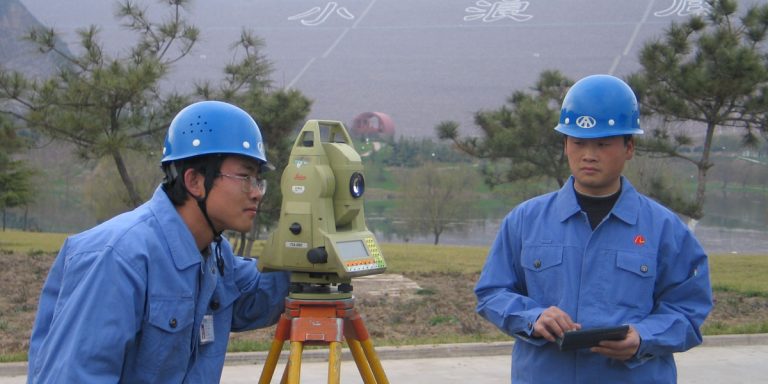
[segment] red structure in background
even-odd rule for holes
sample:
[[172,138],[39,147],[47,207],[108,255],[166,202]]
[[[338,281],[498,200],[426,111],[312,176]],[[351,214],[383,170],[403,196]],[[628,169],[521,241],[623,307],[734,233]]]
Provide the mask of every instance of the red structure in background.
[[378,138],[393,138],[395,133],[395,128],[393,123],[391,117],[384,113],[380,112],[364,112],[354,118],[352,128],[352,135],[357,137]]

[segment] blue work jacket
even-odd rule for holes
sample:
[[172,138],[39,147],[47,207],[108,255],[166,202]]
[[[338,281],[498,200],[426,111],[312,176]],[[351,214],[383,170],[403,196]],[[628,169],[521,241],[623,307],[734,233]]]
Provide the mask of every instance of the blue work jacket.
[[[512,382],[520,383],[676,383],[676,370],[673,353],[688,350],[702,342],[700,327],[713,306],[706,254],[694,236],[676,215],[656,202],[638,193],[623,176],[621,194],[611,211],[593,231],[586,215],[577,204],[572,176],[561,190],[534,198],[519,205],[505,217],[475,288],[478,313],[506,333],[516,338],[512,356]],[[641,344],[635,357],[625,362],[611,359],[584,349],[573,351],[560,351],[555,343],[532,337],[533,325],[543,310],[556,305],[584,328],[630,324],[639,332]]]
[[241,331],[267,326],[276,322],[283,311],[289,278],[287,273],[258,273],[256,261],[234,256],[228,241],[222,241],[223,275],[218,269],[213,255],[203,258],[191,233],[162,189],[158,188],[148,203],[66,240],[50,271],[42,291],[30,343],[28,377],[29,383],[214,383],[220,380],[230,331]]

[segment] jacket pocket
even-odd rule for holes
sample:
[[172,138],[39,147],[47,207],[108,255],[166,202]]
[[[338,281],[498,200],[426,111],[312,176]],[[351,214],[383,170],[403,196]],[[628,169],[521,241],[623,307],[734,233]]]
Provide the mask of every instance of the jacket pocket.
[[192,325],[194,321],[194,303],[192,298],[166,297],[150,297],[148,322],[153,326],[171,334],[179,332]]
[[143,370],[149,375],[174,370],[185,371],[191,355],[194,318],[194,301],[192,297],[166,297],[150,296],[148,306],[148,313],[139,338],[136,362],[138,367]]
[[614,301],[620,305],[650,311],[653,305],[653,295],[657,272],[656,259],[654,255],[629,252],[623,251],[618,251],[616,257],[616,267],[618,271],[614,287],[611,291],[615,293]]
[[524,247],[522,251],[521,260],[521,265],[525,271],[527,295],[543,306],[557,305],[562,300],[565,283],[563,276],[563,247],[559,246],[537,246],[535,247]]

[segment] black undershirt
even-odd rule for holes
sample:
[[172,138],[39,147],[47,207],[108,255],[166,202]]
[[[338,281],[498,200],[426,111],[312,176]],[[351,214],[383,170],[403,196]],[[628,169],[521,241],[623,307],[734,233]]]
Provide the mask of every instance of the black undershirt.
[[612,195],[600,197],[595,197],[581,194],[574,190],[575,192],[577,201],[583,212],[587,214],[591,228],[594,230],[603,219],[612,209],[620,194],[621,190],[618,191]]

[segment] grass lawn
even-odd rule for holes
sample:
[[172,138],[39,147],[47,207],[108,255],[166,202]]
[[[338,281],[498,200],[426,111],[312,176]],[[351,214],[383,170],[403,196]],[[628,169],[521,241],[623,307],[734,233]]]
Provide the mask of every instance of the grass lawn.
[[[388,272],[394,273],[415,272],[434,272],[471,273],[480,272],[489,248],[478,246],[471,247],[422,244],[395,244],[383,243],[381,248],[388,265]],[[758,255],[747,255],[715,254],[710,256],[710,265],[713,290],[718,291],[738,292],[750,296],[768,297],[768,254]],[[0,231],[0,250],[33,253],[42,252],[49,253],[58,251],[68,234],[56,233],[25,232],[14,230]],[[264,242],[257,242],[254,250],[257,255]]]
[[58,251],[66,238],[69,234],[57,233],[28,232],[13,230],[0,231],[0,250],[31,253],[42,252],[49,253]]
[[[505,340],[510,339],[474,313],[475,300],[472,289],[485,260],[488,247],[438,246],[428,244],[396,244],[385,243],[380,245],[390,273],[401,274],[419,284],[415,299],[383,298],[379,299],[361,298],[357,305],[367,318],[368,328],[376,331],[377,345],[390,345]],[[26,359],[26,345],[37,305],[37,298],[51,262],[67,235],[58,233],[34,233],[15,231],[0,232],[0,288],[5,294],[0,299],[0,361],[17,361]],[[716,302],[715,309],[702,328],[704,335],[756,333],[768,333],[768,265],[768,255],[716,255],[710,255],[711,278]],[[271,328],[262,331],[246,332],[244,338],[230,340],[230,350],[264,350],[268,345],[273,334]],[[253,254],[259,255],[264,241],[256,243]]]

